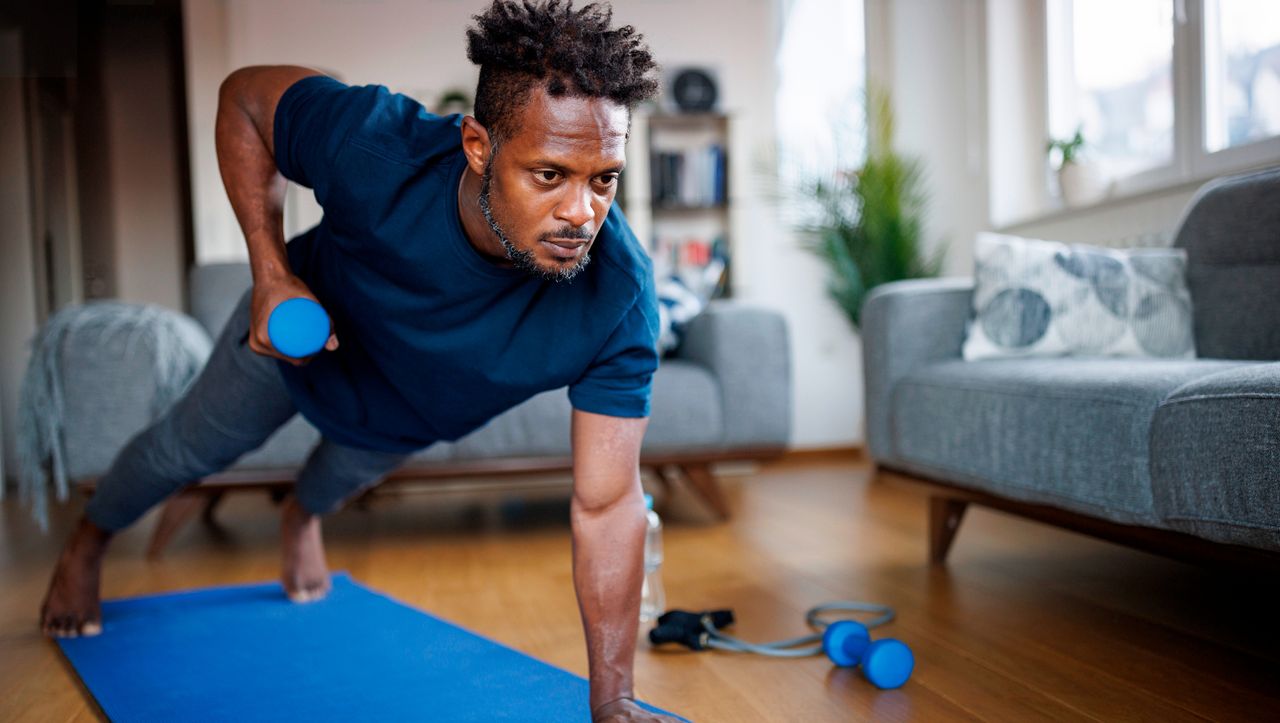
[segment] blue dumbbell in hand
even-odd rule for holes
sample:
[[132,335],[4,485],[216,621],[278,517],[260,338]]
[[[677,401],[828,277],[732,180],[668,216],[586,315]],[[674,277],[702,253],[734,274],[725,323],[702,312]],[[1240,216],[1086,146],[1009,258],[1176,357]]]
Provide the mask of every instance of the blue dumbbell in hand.
[[914,658],[910,648],[900,641],[888,638],[872,641],[867,628],[859,622],[847,620],[832,623],[825,629],[822,647],[832,662],[841,667],[853,667],[861,665],[864,676],[876,687],[882,689],[892,689],[900,687],[908,680],[914,667]]
[[311,299],[296,297],[287,300],[277,305],[271,312],[268,322],[268,335],[275,350],[288,357],[299,359],[318,353],[324,346],[330,336],[331,324],[328,315],[320,305]]

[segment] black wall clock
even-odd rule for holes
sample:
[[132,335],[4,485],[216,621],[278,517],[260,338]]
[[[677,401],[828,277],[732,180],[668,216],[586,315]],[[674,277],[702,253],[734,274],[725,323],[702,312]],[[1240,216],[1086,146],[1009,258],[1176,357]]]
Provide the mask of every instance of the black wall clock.
[[718,91],[714,78],[707,71],[696,68],[687,68],[676,72],[672,81],[672,96],[677,107],[682,112],[704,112],[712,110],[715,106],[718,96]]

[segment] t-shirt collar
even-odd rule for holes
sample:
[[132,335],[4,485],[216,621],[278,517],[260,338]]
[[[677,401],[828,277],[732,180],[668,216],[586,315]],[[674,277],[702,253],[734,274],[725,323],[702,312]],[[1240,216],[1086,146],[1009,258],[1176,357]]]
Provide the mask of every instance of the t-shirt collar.
[[471,244],[462,225],[458,210],[458,195],[460,191],[460,180],[467,167],[464,154],[460,150],[453,161],[453,169],[449,177],[449,186],[452,190],[453,213],[447,214],[451,233],[447,234],[450,238],[450,246],[454,248],[456,256],[464,266],[476,272],[493,278],[510,279],[533,278],[529,273],[519,268],[499,266],[488,261]]

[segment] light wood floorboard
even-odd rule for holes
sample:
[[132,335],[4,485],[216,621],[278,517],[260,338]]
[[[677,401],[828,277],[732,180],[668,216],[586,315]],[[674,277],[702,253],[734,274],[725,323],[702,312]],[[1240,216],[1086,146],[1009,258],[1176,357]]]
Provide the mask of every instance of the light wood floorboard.
[[[1256,575],[1220,574],[974,507],[967,514],[946,568],[926,565],[926,499],[920,492],[879,481],[866,461],[835,456],[783,460],[723,481],[733,516],[728,523],[709,523],[688,494],[677,490],[667,517],[665,579],[669,606],[687,609],[734,608],[741,638],[767,640],[804,634],[803,614],[810,605],[838,598],[883,602],[897,608],[898,619],[872,634],[902,638],[917,654],[917,673],[903,689],[879,693],[854,671],[834,668],[823,658],[783,660],[710,652],[656,651],[642,641],[635,661],[639,695],[700,722],[791,721],[1253,721],[1280,720],[1280,582]],[[545,477],[522,488],[473,493],[403,486],[375,498],[369,509],[342,511],[325,524],[330,564],[378,590],[563,668],[585,676],[586,658],[571,578],[566,478]],[[35,614],[60,543],[80,509],[79,500],[57,510],[46,536],[11,499],[0,508],[0,720],[96,721],[96,710],[54,646],[35,629]],[[219,510],[218,528],[198,524],[180,534],[162,560],[148,562],[143,555],[155,512],[117,539],[105,565],[104,595],[116,597],[204,586],[270,580],[277,574],[276,511],[262,493],[231,495]]]

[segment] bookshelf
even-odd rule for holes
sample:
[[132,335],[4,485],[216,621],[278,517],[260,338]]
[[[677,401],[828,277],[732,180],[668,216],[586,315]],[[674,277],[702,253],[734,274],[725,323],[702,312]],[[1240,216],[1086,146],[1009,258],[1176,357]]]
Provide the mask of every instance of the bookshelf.
[[658,114],[636,114],[633,120],[627,170],[619,197],[635,232],[649,250],[659,279],[674,274],[701,297],[731,296],[729,267],[732,263],[729,163],[730,117],[719,113]]

